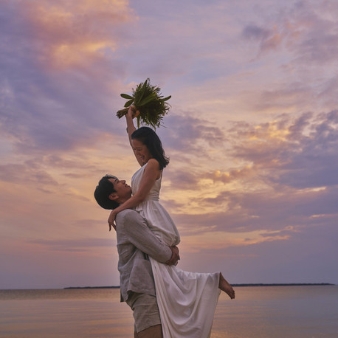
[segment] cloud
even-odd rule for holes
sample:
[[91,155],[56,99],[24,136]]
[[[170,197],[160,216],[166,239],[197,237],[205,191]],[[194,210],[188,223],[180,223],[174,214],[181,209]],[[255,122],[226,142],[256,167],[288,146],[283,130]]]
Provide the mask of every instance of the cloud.
[[235,145],[234,149],[236,153],[234,156],[253,162],[254,167],[260,168],[264,174],[265,178],[272,183],[292,186],[296,188],[311,188],[336,185],[338,183],[337,177],[334,173],[338,170],[337,154],[338,136],[338,111],[332,111],[332,112],[315,115],[308,113],[303,113],[297,118],[292,118],[288,116],[282,116],[275,121],[254,126],[245,125],[238,126],[235,132],[236,137],[241,136],[243,141],[241,144]]
[[[333,69],[337,68],[338,42],[337,23],[332,14],[338,8],[336,3],[332,1],[319,1],[315,2],[299,1],[291,4],[284,4],[272,15],[266,15],[264,8],[261,16],[243,26],[240,36],[241,41],[245,42],[248,55],[255,55],[251,60],[252,67],[255,71],[255,80],[257,84],[257,88],[247,90],[255,92],[247,98],[255,112],[270,113],[296,112],[309,110],[318,112],[322,109],[327,111],[337,109],[337,76]],[[257,67],[267,69],[271,66],[271,79],[263,87],[258,84],[262,81],[261,73]],[[272,81],[276,77],[279,81]]]
[[[171,162],[163,175],[161,201],[173,217],[182,235],[182,252],[192,268],[201,263],[206,270],[222,263],[241,283],[257,276],[259,282],[269,281],[273,273],[280,283],[281,272],[295,276],[304,271],[309,278],[337,273],[328,266],[323,268],[318,257],[331,258],[337,217],[337,105],[336,40],[337,24],[333,14],[338,10],[336,1],[310,1],[285,2],[265,0],[227,2],[215,1],[158,2],[37,0],[27,1],[5,1],[0,3],[0,70],[0,155],[2,255],[11,259],[3,259],[8,283],[26,279],[25,272],[32,274],[32,285],[53,286],[61,278],[95,282],[95,273],[110,276],[112,256],[107,242],[100,240],[108,237],[107,214],[96,205],[92,192],[101,176],[110,172],[128,180],[138,167],[128,144],[124,119],[118,120],[114,115],[124,102],[119,96],[148,77],[162,88],[165,95],[172,95],[172,108],[158,132]],[[317,263],[313,275],[307,258]],[[92,264],[83,271],[83,260]],[[47,274],[51,276],[48,282],[40,282]],[[322,256],[320,246],[326,250]]]
[[66,240],[68,239],[56,240],[48,240],[42,239],[30,240],[29,243],[34,245],[34,247],[44,247],[49,250],[53,251],[70,252],[84,252],[88,251],[95,250],[99,247],[100,248],[104,247],[109,248],[116,246],[115,240],[102,238],[81,238],[83,239]]
[[221,148],[226,142],[226,138],[222,130],[216,126],[211,122],[204,118],[197,118],[191,115],[188,112],[181,115],[176,114],[172,114],[167,117],[164,122],[165,128],[160,129],[158,132],[166,147],[173,150],[178,150],[182,153],[189,153],[189,155],[208,156],[208,152],[207,150],[216,146]]
[[214,182],[218,182],[219,181],[225,183],[229,183],[235,180],[239,180],[245,178],[247,178],[255,174],[254,169],[250,166],[245,166],[245,167],[237,169],[230,169],[230,170],[226,172],[222,172],[218,170],[213,172],[211,175],[207,175],[204,177],[209,178],[210,178],[214,180]]
[[[120,61],[115,62],[110,58],[117,44],[123,41],[118,31],[120,26],[130,22],[131,12],[126,1],[111,1],[98,4],[94,1],[79,2],[75,1],[57,1],[3,2],[1,6],[2,13],[0,45],[3,51],[0,58],[0,66],[3,72],[0,82],[1,113],[0,118],[1,128],[4,134],[10,135],[14,146],[25,152],[34,152],[38,149],[63,150],[74,148],[80,143],[90,144],[98,134],[97,130],[103,127],[102,121],[111,116],[111,97],[118,97],[115,92],[120,85],[123,72]],[[101,113],[105,117],[102,119],[97,118]]]
[[291,109],[296,109],[302,106],[309,106],[309,103],[319,99],[318,94],[314,93],[312,88],[308,84],[301,82],[295,82],[286,84],[282,83],[273,88],[269,89],[265,89],[260,92],[257,96],[255,101],[252,107],[257,111],[261,112],[268,111],[287,111]]
[[338,10],[337,4],[331,1],[321,1],[310,6],[304,1],[297,4],[293,12],[293,20],[300,22],[301,26],[299,32],[301,37],[299,45],[296,45],[296,50],[299,56],[298,59],[300,62],[327,63],[335,62],[336,60],[335,56],[338,52],[337,44],[338,40],[337,27],[337,22],[332,16],[333,11]]
[[56,179],[54,179],[36,163],[33,161],[28,161],[23,164],[10,164],[0,165],[0,180],[6,182],[18,183],[33,184],[43,185],[44,186],[57,185]]
[[297,62],[310,62],[315,64],[319,64],[335,62],[338,51],[337,44],[338,40],[337,27],[337,23],[332,15],[333,11],[337,10],[337,4],[331,1],[319,1],[315,3],[311,3],[304,1],[299,1],[289,6],[285,6],[278,11],[274,16],[267,19],[262,15],[265,21],[258,23],[250,23],[243,28],[241,35],[243,39],[254,42],[258,44],[258,55],[261,56],[267,52],[273,51],[279,49],[285,49],[295,53]]
[[16,8],[16,13],[24,20],[30,29],[32,39],[39,43],[39,61],[46,64],[48,68],[62,69],[79,65],[85,65],[88,61],[92,64],[92,59],[103,57],[105,52],[114,51],[116,47],[116,39],[119,34],[114,33],[114,28],[120,24],[129,22],[131,18],[131,12],[127,1],[121,1],[111,0],[99,3],[92,0],[88,0],[84,2],[62,0],[57,2],[45,0],[43,1],[33,1],[26,5],[19,4]]
[[[170,175],[173,199],[168,198],[164,202],[172,214],[189,250],[194,250],[199,247],[192,244],[199,243],[204,234],[208,233],[215,246],[221,247],[255,245],[269,241],[291,241],[301,233],[306,233],[308,229],[334,226],[337,216],[336,203],[338,196],[337,168],[338,117],[337,110],[331,112],[318,114],[310,113],[303,113],[295,117],[285,114],[267,123],[251,124],[246,122],[236,123],[227,135],[234,146],[232,156],[240,160],[244,165],[223,172],[217,171],[207,173],[203,170],[193,169],[185,173],[186,177],[181,178],[182,174]],[[186,197],[182,206],[180,192]],[[176,175],[180,184],[174,185]],[[238,239],[236,234],[241,234]]]
[[[181,230],[186,235],[186,229],[197,233],[201,230],[211,232],[221,231],[249,233],[259,231],[262,240],[279,240],[291,235],[305,225],[318,226],[329,221],[336,213],[333,201],[336,201],[338,163],[336,163],[338,144],[338,115],[336,110],[326,113],[317,114],[311,113],[301,113],[296,116],[283,114],[270,121],[257,124],[245,122],[238,122],[226,133],[228,142],[232,145],[232,150],[226,153],[228,165],[228,169],[208,171],[205,166],[194,165],[195,160],[190,157],[191,161],[177,170],[166,169],[166,179],[167,185],[164,189],[164,203],[173,214]],[[220,142],[213,145],[218,148],[224,151],[224,145]],[[198,138],[202,135],[187,132],[184,136],[193,135]],[[202,151],[198,154],[203,158],[207,152]],[[239,163],[238,167],[231,167],[231,163]],[[209,226],[207,231],[204,227],[207,223]]]
[[282,41],[282,36],[278,31],[276,27],[270,28],[269,29],[252,24],[250,24],[244,28],[242,33],[242,37],[248,40],[255,41],[259,42],[259,49],[261,53],[271,50],[275,50],[281,45]]

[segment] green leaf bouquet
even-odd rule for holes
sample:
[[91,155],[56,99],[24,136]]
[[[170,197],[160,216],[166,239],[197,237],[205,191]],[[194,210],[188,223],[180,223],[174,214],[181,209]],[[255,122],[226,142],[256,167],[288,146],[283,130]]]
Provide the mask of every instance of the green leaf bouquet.
[[128,109],[132,104],[141,114],[136,115],[138,128],[140,126],[140,122],[151,126],[154,128],[159,127],[164,116],[169,112],[170,106],[167,101],[171,98],[171,96],[163,97],[160,92],[161,90],[159,87],[151,85],[149,78],[146,81],[137,85],[136,89],[133,89],[132,95],[125,94],[121,94],[121,97],[127,100],[125,104],[123,109],[117,111],[116,115],[120,118],[128,113]]

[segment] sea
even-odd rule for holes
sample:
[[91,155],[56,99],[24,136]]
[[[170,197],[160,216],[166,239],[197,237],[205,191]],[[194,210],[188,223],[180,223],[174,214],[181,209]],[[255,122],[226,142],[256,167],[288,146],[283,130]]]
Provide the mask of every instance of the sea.
[[[118,338],[133,338],[133,321],[131,309],[124,303],[120,303],[119,289],[109,288],[92,288],[88,289],[6,290],[0,290],[0,338],[84,338],[88,337],[99,338],[111,337]],[[333,338],[338,337],[338,285],[323,285],[283,286],[241,286],[235,287],[236,299],[230,300],[224,292],[220,295],[214,319],[211,338]]]

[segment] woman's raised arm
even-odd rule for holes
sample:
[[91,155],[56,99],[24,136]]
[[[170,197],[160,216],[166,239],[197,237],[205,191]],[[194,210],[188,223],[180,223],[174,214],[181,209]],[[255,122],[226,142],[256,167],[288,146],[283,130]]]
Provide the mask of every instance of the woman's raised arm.
[[131,136],[132,134],[136,129],[134,124],[133,119],[139,115],[139,111],[134,108],[136,107],[131,105],[128,110],[127,114],[124,116],[126,117],[127,131],[130,145],[131,145],[133,151],[136,158],[141,167],[144,164],[138,156],[137,157],[134,150],[132,146],[131,140]]

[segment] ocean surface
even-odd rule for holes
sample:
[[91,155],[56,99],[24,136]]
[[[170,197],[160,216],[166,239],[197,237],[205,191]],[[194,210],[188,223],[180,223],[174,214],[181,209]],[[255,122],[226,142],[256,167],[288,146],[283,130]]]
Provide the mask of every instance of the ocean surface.
[[[60,289],[56,290],[0,290],[0,338],[54,338],[58,337],[73,338],[100,337],[133,338],[133,320],[131,311],[127,305],[119,302],[119,289]],[[236,287],[236,300],[230,300],[223,292],[220,297],[215,315],[211,338],[321,338],[333,338],[338,337],[338,285],[333,285],[310,286],[274,286]]]

